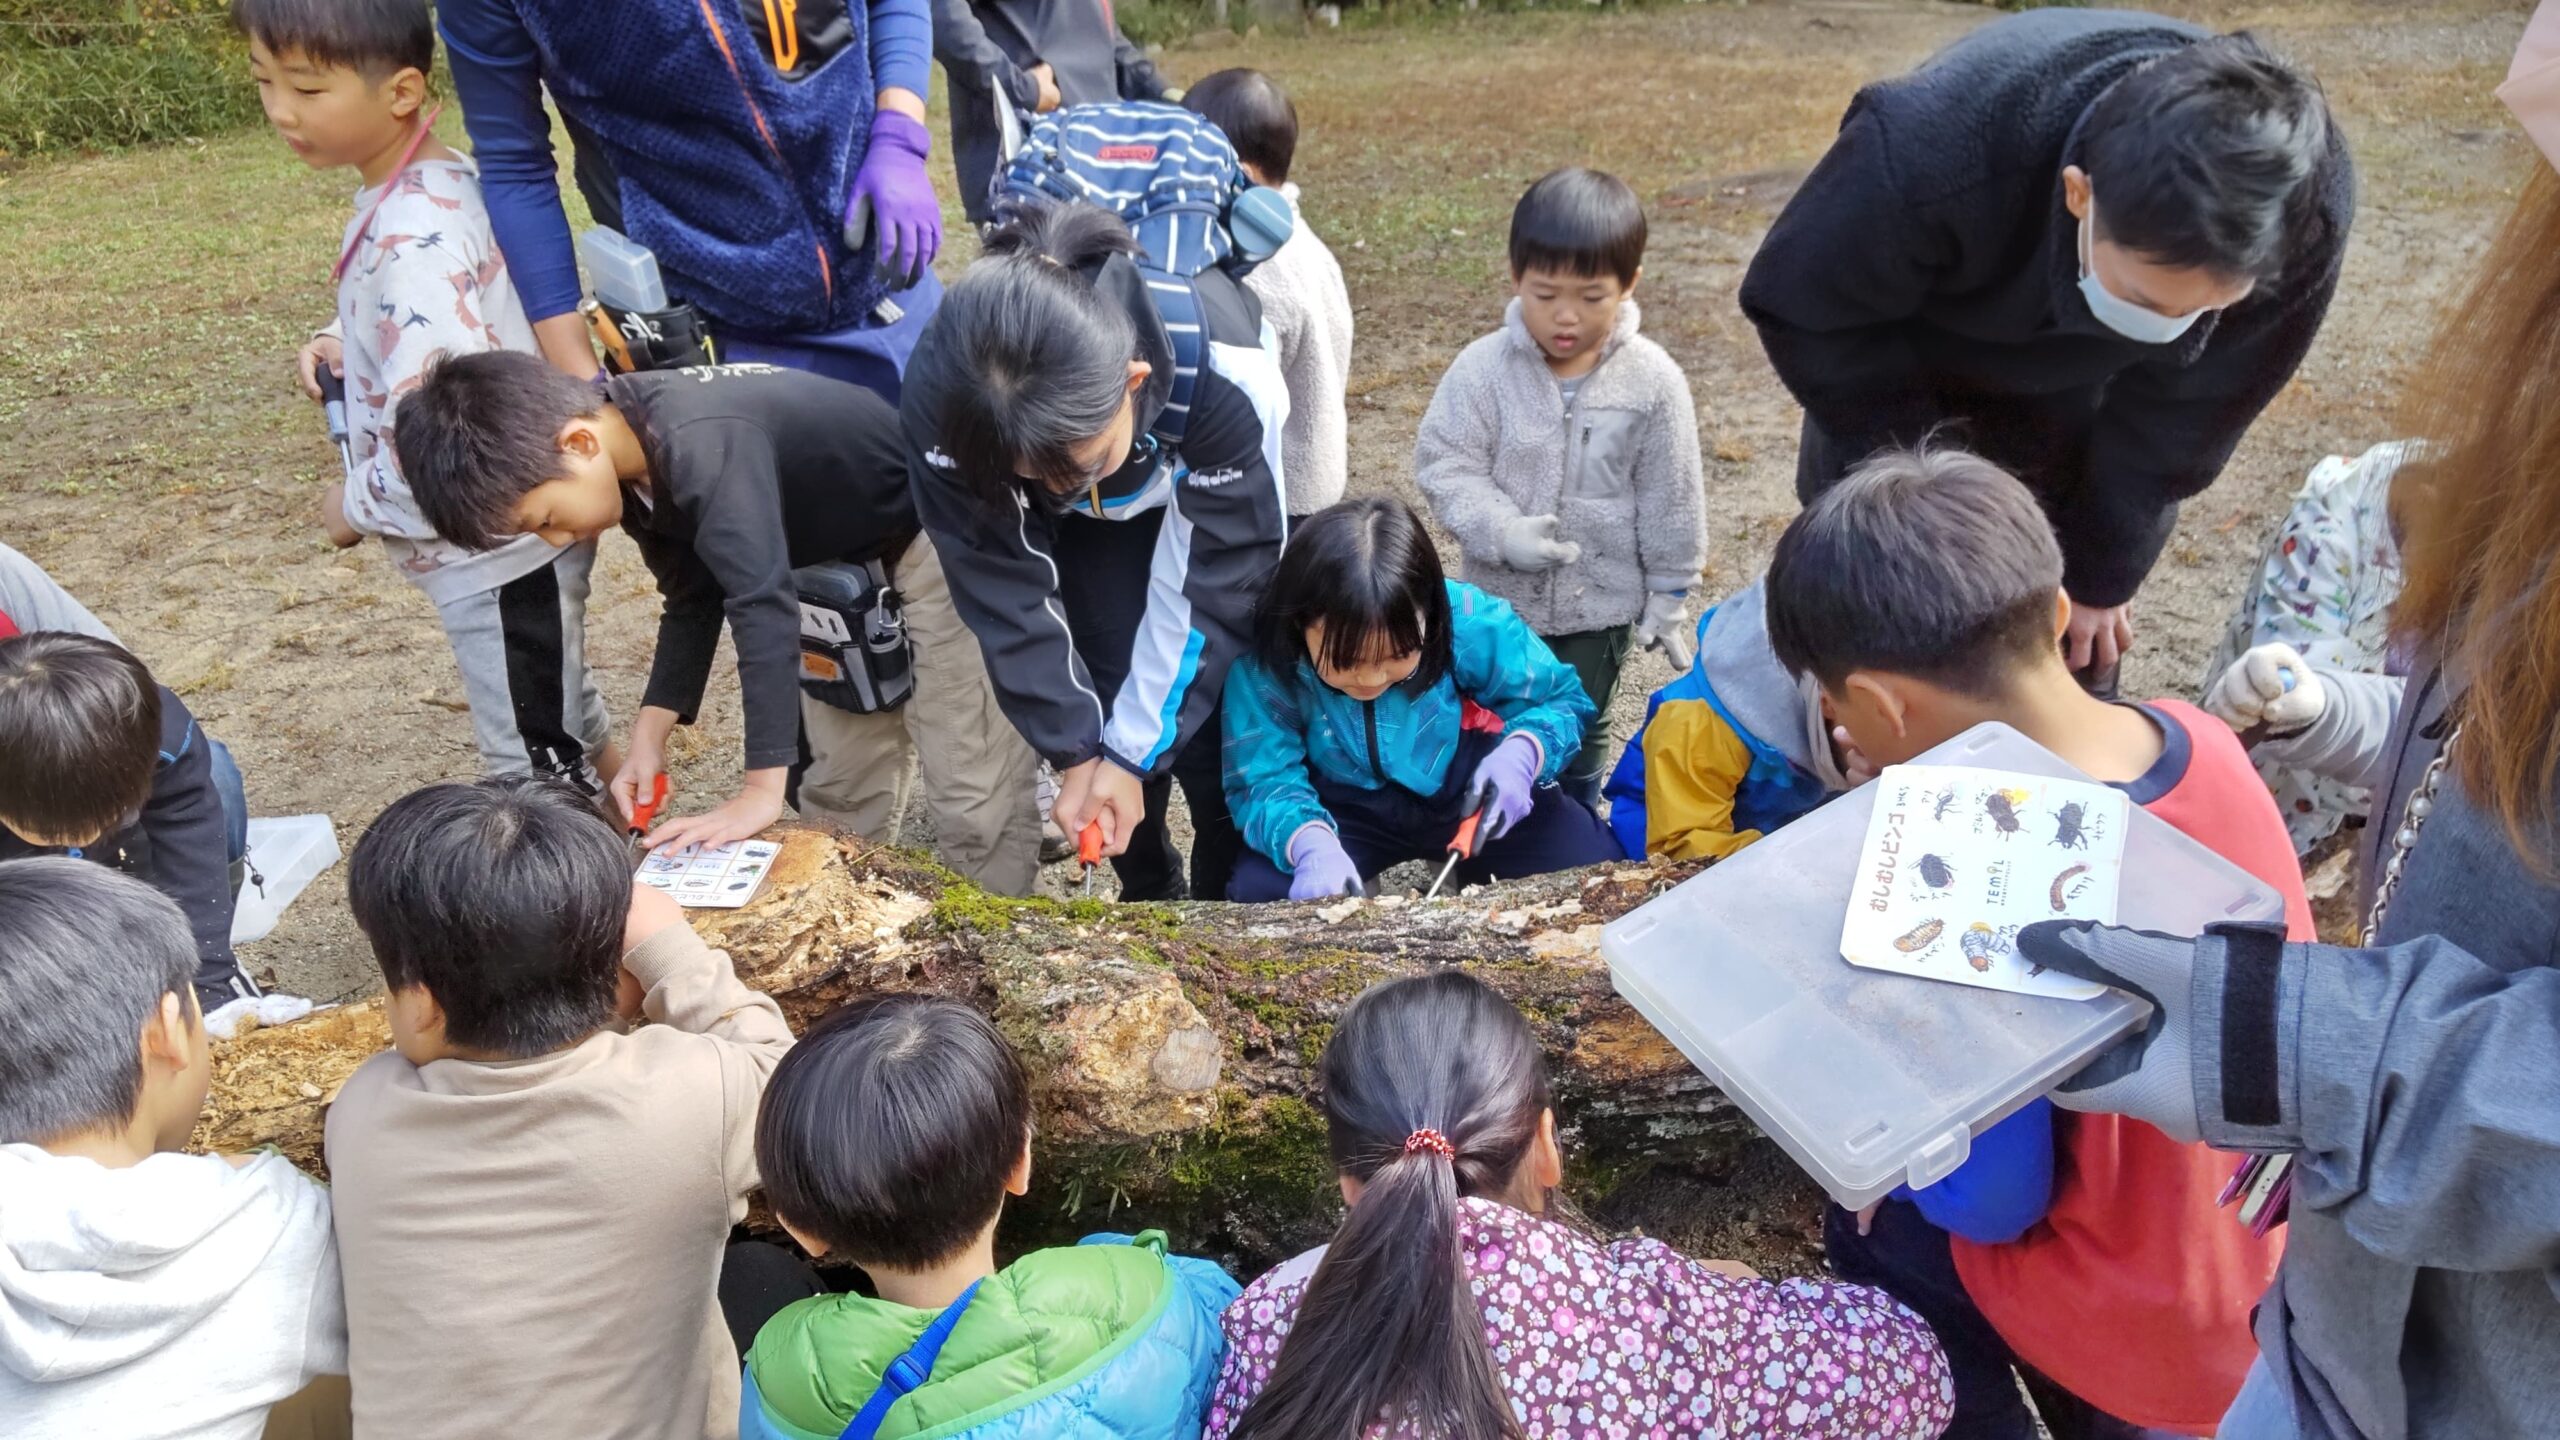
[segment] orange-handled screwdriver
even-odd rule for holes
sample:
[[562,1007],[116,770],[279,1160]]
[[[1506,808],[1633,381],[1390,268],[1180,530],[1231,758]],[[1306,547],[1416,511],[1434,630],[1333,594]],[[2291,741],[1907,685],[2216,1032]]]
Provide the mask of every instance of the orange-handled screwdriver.
[[1082,867],[1082,896],[1090,899],[1095,868],[1102,860],[1103,837],[1097,820],[1084,825],[1078,836],[1078,857]]
[[634,837],[642,836],[650,827],[656,815],[668,799],[669,785],[666,774],[662,772],[655,776],[652,790],[647,798],[639,800],[634,806],[630,817],[629,834]]
[[1459,860],[1471,856],[1475,850],[1479,830],[1490,809],[1489,799],[1487,804],[1469,815],[1462,821],[1448,846],[1448,857],[1435,880],[1422,899],[1428,901],[1434,898],[1450,876]]

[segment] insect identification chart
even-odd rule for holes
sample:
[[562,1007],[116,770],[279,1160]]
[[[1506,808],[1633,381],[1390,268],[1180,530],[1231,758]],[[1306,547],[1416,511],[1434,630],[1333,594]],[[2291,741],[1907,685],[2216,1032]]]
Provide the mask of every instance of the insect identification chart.
[[2083,999],[2103,993],[2103,987],[2029,964],[2016,953],[2016,934],[2026,924],[2055,918],[2115,922],[2128,810],[2124,794],[2101,784],[1966,767],[1903,765],[1884,769],[1841,942],[1842,955],[1853,965],[2023,994]]
[[672,895],[683,906],[695,908],[738,908],[747,903],[763,880],[780,846],[772,841],[744,841],[706,848],[694,845],[644,857],[635,879]]

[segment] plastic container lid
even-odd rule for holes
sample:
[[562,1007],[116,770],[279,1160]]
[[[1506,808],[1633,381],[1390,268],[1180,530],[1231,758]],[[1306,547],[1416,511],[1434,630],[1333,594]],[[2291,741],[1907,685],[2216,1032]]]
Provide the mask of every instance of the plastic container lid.
[[[1840,957],[1839,942],[1876,793],[1869,785],[1836,799],[1606,927],[1600,945],[1618,991],[1844,1207],[1858,1210],[1906,1183],[1919,1189],[1946,1177],[1969,1157],[1971,1137],[2048,1090],[2149,1015],[2148,1004],[2116,991],[2087,1002],[2023,996],[1856,968]],[[2118,913],[2121,925],[2192,936],[2214,921],[2282,920],[2282,895],[2137,805],[2131,811]],[[2070,779],[2088,777],[2009,727],[1994,723],[1975,727],[1912,763],[1973,765]]]
[[340,857],[340,847],[328,816],[312,814],[279,818],[252,818],[248,823],[247,851],[248,871],[237,899],[230,941],[236,946],[262,939],[272,931],[283,911],[319,874]]
[[596,226],[580,235],[577,248],[591,291],[600,303],[628,312],[654,312],[668,308],[669,303],[658,263],[652,252],[610,227]]

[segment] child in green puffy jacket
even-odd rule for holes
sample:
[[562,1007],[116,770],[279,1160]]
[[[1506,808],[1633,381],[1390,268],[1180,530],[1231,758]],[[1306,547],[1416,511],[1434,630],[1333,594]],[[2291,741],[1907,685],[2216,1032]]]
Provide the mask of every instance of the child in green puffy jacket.
[[1135,1440],[1190,1440],[1198,1435],[1225,1350],[1218,1318],[1239,1287],[1211,1262],[1166,1254],[1162,1235],[1089,1237],[1081,1246],[1036,1251],[998,1268],[993,1237],[1006,1196],[1026,1193],[1031,1169],[1029,1086],[1019,1061],[984,1016],[950,1000],[890,995],[855,1004],[813,1029],[779,1065],[763,1097],[755,1151],[766,1195],[782,1225],[810,1254],[860,1265],[879,1295],[823,1294],[788,1305],[763,1326],[747,1356],[740,1419],[741,1440],[890,1440],[921,1435],[988,1440],[1071,1434]]

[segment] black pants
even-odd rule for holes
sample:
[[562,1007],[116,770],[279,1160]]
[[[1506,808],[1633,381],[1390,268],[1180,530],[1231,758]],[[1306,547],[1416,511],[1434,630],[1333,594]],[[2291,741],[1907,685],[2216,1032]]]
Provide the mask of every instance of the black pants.
[[2136,1426],[2099,1411],[2024,1365],[1970,1298],[1953,1263],[1949,1237],[1906,1201],[1888,1200],[1879,1205],[1867,1236],[1858,1235],[1855,1218],[1835,1204],[1825,1206],[1825,1250],[1831,1269],[1843,1280],[1882,1288],[1922,1317],[1930,1325],[1949,1361],[1955,1392],[1955,1416],[1941,1440],[2034,1440],[2039,1433],[2018,1384],[2022,1378],[2053,1440],[2132,1440],[2169,1434]]
[[[1466,791],[1478,763],[1498,742],[1493,736],[1465,735],[1439,792],[1428,797],[1394,784],[1374,791],[1314,777],[1317,796],[1335,822],[1338,837],[1364,879],[1407,860],[1445,861],[1448,843],[1464,817]],[[1557,785],[1537,788],[1531,812],[1501,838],[1481,845],[1475,855],[1458,863],[1451,875],[1452,887],[1539,874],[1624,858],[1611,833],[1589,808]],[[1259,851],[1247,851],[1237,863],[1226,897],[1242,903],[1287,900],[1292,877]]]
[[[1145,814],[1123,853],[1112,861],[1125,901],[1156,901],[1225,895],[1242,846],[1223,791],[1221,728],[1213,690],[1208,713],[1191,740],[1176,753],[1170,769],[1144,784]],[[1080,656],[1098,693],[1108,705],[1130,672],[1132,651],[1147,604],[1152,560],[1164,516],[1160,510],[1123,521],[1102,521],[1071,513],[1060,521],[1057,538],[1059,592]],[[1174,848],[1165,818],[1175,781],[1181,783],[1194,830],[1186,884],[1181,854]]]
[[796,1250],[762,1240],[743,1240],[727,1246],[717,1282],[717,1299],[739,1355],[742,1359],[765,1324],[787,1306],[799,1300],[827,1292],[817,1272]]

